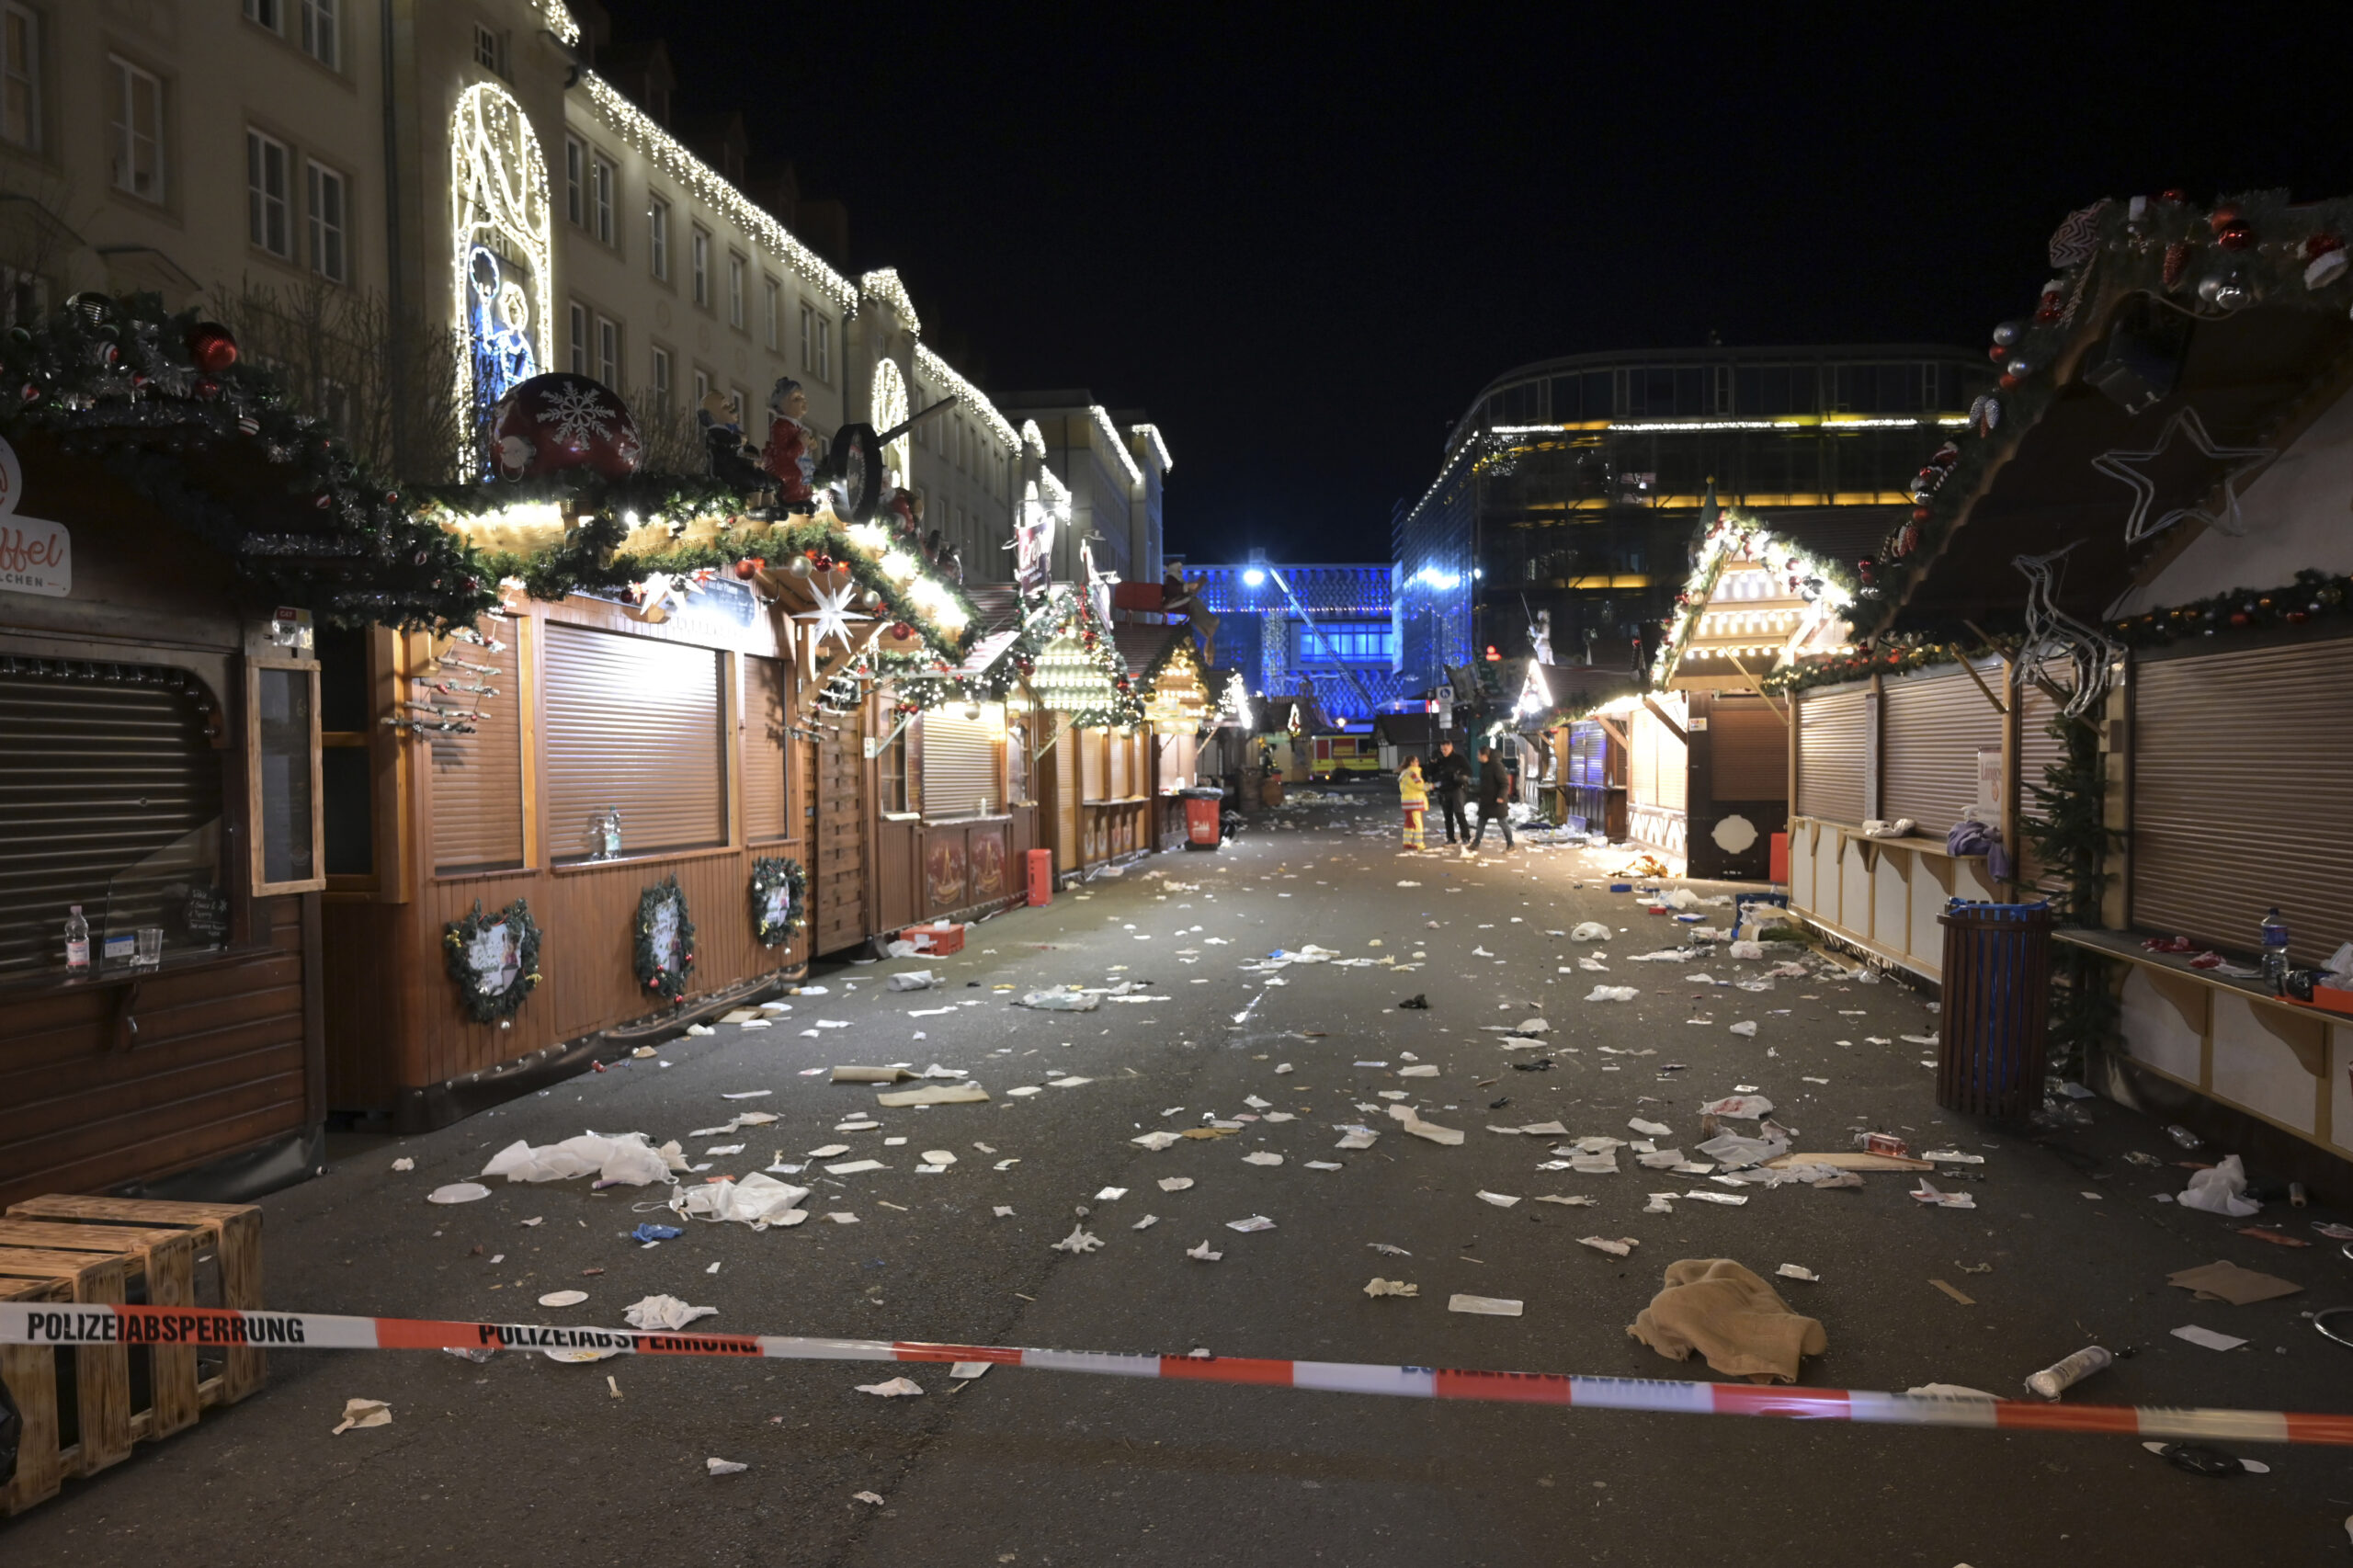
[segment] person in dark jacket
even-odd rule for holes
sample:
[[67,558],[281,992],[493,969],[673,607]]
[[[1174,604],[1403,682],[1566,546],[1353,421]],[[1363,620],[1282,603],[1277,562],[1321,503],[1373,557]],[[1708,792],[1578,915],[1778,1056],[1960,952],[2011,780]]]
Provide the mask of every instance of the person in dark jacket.
[[1478,792],[1479,824],[1476,836],[1471,839],[1466,853],[1479,848],[1491,822],[1501,826],[1506,850],[1515,847],[1508,811],[1513,780],[1510,772],[1490,746],[1483,744],[1479,749]]
[[1449,845],[1456,844],[1459,826],[1461,841],[1468,842],[1472,832],[1464,812],[1465,795],[1471,780],[1470,762],[1457,752],[1450,737],[1440,740],[1438,755],[1429,761],[1425,771],[1428,788],[1440,806]]

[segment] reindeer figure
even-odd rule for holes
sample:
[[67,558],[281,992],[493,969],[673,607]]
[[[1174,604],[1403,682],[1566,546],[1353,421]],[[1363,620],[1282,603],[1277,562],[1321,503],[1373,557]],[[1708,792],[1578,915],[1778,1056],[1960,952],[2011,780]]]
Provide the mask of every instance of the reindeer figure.
[[[2054,699],[2063,699],[2063,712],[2067,718],[2078,718],[2096,708],[2106,695],[2111,665],[2123,654],[2121,647],[2057,607],[2054,595],[2060,574],[2056,566],[2075,544],[2041,555],[2014,557],[2013,564],[2028,580],[2025,611],[2026,636],[2013,668],[2052,687]],[[2044,664],[2063,658],[2066,665],[2065,687],[2061,690],[2038,672]]]

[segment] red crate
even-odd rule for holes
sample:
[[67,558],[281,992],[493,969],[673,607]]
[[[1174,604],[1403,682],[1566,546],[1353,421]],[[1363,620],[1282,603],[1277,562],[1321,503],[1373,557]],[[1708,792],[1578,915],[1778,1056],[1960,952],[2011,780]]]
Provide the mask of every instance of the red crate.
[[926,925],[907,927],[898,933],[898,939],[913,944],[920,954],[930,956],[944,956],[960,952],[964,945],[964,927],[959,924],[950,924],[945,926]]

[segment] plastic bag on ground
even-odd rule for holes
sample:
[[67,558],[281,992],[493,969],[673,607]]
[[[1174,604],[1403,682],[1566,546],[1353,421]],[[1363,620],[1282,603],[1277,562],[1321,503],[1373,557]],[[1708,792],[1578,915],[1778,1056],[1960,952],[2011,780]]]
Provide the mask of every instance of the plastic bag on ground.
[[602,1181],[638,1186],[672,1180],[672,1166],[663,1152],[650,1146],[646,1135],[636,1132],[604,1137],[591,1132],[553,1144],[533,1147],[521,1139],[494,1153],[481,1174],[483,1177],[505,1176],[509,1182],[542,1182],[594,1176]]
[[808,1215],[798,1204],[812,1189],[787,1184],[756,1172],[740,1181],[723,1180],[684,1188],[673,1197],[670,1207],[680,1214],[718,1222],[745,1222],[759,1232],[773,1226],[791,1226],[805,1221]]
[[2236,1218],[2248,1217],[2257,1212],[2261,1204],[2243,1196],[2247,1184],[2240,1156],[2234,1154],[2223,1159],[2215,1168],[2192,1174],[2185,1191],[2176,1199],[2181,1206]]
[[885,981],[887,989],[892,992],[910,992],[932,988],[938,982],[929,969],[891,974]]
[[695,1307],[674,1296],[656,1294],[646,1296],[624,1310],[624,1318],[633,1328],[653,1332],[676,1332],[706,1316],[718,1314],[717,1307]]
[[1022,996],[1019,1005],[1033,1010],[1090,1012],[1097,1009],[1100,1000],[1099,996],[1067,991],[1055,990],[1032,992]]
[[1570,939],[1576,942],[1600,942],[1608,940],[1612,934],[1608,926],[1599,922],[1586,921],[1576,925],[1570,933]]

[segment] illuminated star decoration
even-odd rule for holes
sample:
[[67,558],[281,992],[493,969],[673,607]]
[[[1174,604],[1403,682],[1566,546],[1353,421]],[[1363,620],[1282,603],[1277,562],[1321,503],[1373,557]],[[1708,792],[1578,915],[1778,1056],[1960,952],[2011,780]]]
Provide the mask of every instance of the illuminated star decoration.
[[[2194,517],[2234,538],[2245,533],[2237,489],[2241,481],[2264,469],[2278,455],[2276,448],[2223,448],[2214,443],[2194,407],[2184,407],[2167,421],[2152,449],[2142,451],[2111,451],[2093,460],[2093,469],[2130,485],[2136,494],[2124,531],[2128,545],[2153,536],[2187,517]],[[2166,457],[2177,435],[2186,437],[2200,455],[2223,466],[2220,483],[2224,501],[2219,516],[2194,505],[2173,507],[2150,523],[2147,516],[2156,494],[2156,483],[2140,470]]]
[[796,616],[796,619],[813,622],[804,644],[809,653],[812,676],[820,656],[819,651],[826,637],[836,637],[850,653],[858,652],[847,624],[853,620],[864,621],[870,618],[852,613],[849,608],[857,589],[854,582],[846,579],[838,589],[811,584],[815,610]]

